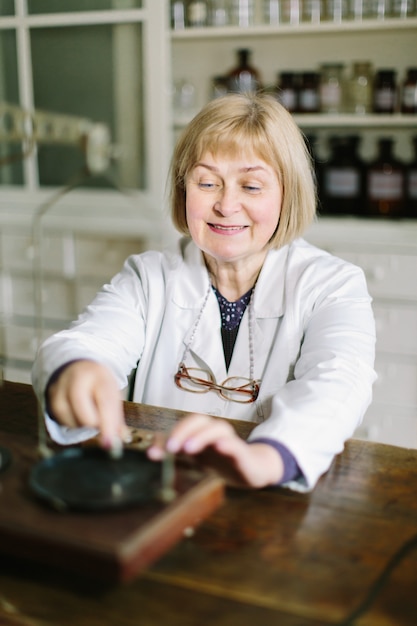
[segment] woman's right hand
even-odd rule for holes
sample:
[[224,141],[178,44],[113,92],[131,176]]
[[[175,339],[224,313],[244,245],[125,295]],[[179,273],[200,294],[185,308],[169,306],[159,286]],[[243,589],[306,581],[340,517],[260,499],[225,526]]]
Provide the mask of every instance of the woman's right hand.
[[47,405],[52,417],[61,424],[70,427],[86,426],[99,430],[99,442],[104,448],[109,449],[120,445],[120,441],[128,438],[129,432],[124,420],[122,398],[115,378],[108,368],[96,362],[88,360],[78,360],[67,365],[55,380],[49,384],[46,393]]

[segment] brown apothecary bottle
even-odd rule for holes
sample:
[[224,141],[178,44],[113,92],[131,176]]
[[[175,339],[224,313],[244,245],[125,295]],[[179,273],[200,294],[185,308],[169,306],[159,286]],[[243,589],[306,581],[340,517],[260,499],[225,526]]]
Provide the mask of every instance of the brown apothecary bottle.
[[367,205],[370,215],[393,218],[398,217],[403,217],[405,212],[405,201],[406,187],[405,183],[406,173],[405,163],[395,157],[393,149],[394,141],[392,138],[385,137],[378,140],[378,153],[376,159],[369,164],[367,169],[366,184]]
[[246,48],[237,50],[237,65],[227,74],[228,84],[228,89],[230,92],[241,93],[254,93],[262,88],[262,84],[259,71],[250,64],[250,59],[251,51]]
[[402,86],[401,101],[401,112],[405,114],[417,114],[417,68],[413,67],[414,68],[408,68],[406,76]]

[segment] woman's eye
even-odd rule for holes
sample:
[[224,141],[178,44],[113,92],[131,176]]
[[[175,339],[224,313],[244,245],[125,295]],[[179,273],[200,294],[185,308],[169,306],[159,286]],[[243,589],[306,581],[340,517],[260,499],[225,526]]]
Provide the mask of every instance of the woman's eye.
[[261,191],[261,187],[257,185],[244,185],[243,188],[244,189],[247,191],[251,193],[257,193]]
[[216,184],[213,182],[204,181],[200,181],[198,184],[201,189],[204,189],[211,190],[216,188]]

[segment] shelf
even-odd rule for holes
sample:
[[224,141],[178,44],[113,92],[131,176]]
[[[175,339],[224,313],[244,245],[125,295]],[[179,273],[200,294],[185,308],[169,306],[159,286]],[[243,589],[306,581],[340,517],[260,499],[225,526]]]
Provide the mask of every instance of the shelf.
[[[417,115],[404,115],[400,114],[386,115],[380,115],[374,114],[366,115],[344,114],[308,114],[304,115],[300,114],[293,116],[299,127],[306,128],[334,128],[345,129],[362,128],[371,129],[386,128],[399,129],[404,128],[417,129]],[[191,119],[182,118],[173,120],[174,129],[182,129]]]
[[417,128],[417,115],[405,115],[399,114],[387,115],[371,114],[367,115],[347,114],[328,114],[294,115],[294,118],[298,125],[304,128],[376,128],[390,128],[394,129],[403,128]]
[[371,19],[367,20],[346,20],[339,23],[327,22],[271,25],[256,25],[248,27],[242,27],[236,26],[189,28],[171,31],[171,36],[173,40],[232,38],[245,38],[263,36],[321,34],[327,33],[379,31],[417,29],[417,17],[407,18]]

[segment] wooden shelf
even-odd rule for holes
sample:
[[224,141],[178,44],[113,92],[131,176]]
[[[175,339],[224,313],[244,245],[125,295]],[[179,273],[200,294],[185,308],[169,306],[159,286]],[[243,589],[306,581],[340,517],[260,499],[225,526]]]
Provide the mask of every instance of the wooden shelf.
[[[386,115],[371,114],[367,115],[361,115],[344,113],[342,114],[295,114],[294,118],[298,125],[303,128],[321,128],[356,129],[354,128],[367,129],[389,128],[396,129],[417,129],[417,115],[404,115],[400,114]],[[180,119],[174,119],[173,123],[174,129],[181,129],[190,121],[184,117]]]
[[417,29],[417,16],[407,18],[370,19],[358,20],[345,20],[338,23],[327,21],[316,23],[306,23],[271,25],[255,25],[248,27],[231,26],[187,28],[180,30],[171,30],[171,36],[172,40],[232,38],[245,38],[263,36],[320,34],[346,32],[357,32],[413,29]]

